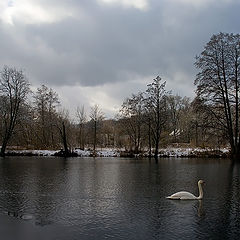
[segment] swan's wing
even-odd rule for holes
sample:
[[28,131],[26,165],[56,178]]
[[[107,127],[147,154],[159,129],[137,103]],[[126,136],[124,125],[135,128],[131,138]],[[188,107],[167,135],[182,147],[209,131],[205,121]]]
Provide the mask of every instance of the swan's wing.
[[195,196],[191,193],[185,191],[181,191],[176,193],[175,193],[170,196],[166,197],[169,199],[177,199],[175,200],[179,199],[183,200],[192,199],[196,199],[196,196]]

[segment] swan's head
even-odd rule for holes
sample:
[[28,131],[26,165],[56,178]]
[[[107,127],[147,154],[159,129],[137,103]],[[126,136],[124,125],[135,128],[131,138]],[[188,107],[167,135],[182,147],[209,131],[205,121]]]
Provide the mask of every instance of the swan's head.
[[198,183],[199,184],[203,185],[204,184],[206,183],[202,180],[199,180]]

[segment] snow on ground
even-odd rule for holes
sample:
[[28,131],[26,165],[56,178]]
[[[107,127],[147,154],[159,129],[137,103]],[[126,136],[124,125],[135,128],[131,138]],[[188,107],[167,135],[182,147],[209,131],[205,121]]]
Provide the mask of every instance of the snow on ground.
[[97,156],[102,157],[118,157],[120,156],[120,152],[115,151],[117,150],[110,149],[108,150],[102,150],[97,152]]
[[[108,148],[104,148],[102,149],[97,149],[96,152],[96,156],[99,157],[119,157],[120,155],[120,151],[116,150],[117,149]],[[93,151],[88,150],[84,150],[76,149],[73,151],[75,152],[79,155],[78,156],[84,157],[88,157],[93,155]]]
[[[52,156],[60,151],[48,150],[9,150],[5,152],[8,155],[13,155],[32,156]],[[96,152],[96,157],[116,157],[120,156],[120,151],[119,151],[115,149],[107,148],[103,148],[105,149],[97,149]],[[86,150],[76,149],[72,152],[77,153],[77,155],[80,157],[88,157],[93,156],[93,151],[89,150]]]
[[57,152],[59,151],[49,150],[8,150],[7,149],[6,154],[15,155],[24,155],[28,156],[26,155],[42,156],[52,156]]
[[53,155],[58,151],[48,150],[34,150],[32,151],[34,155],[35,154],[41,156],[49,156]]
[[229,149],[225,148],[220,149],[204,148],[166,148],[164,149],[160,149],[159,154],[160,157],[164,156],[173,157],[185,157],[194,156],[198,156],[205,153],[210,155],[215,153],[220,155],[225,154],[229,152]]
[[92,153],[88,150],[75,149],[74,152],[78,154],[78,156],[83,157],[89,157],[91,154]]
[[[219,156],[226,155],[229,151],[229,149],[225,148],[220,149],[202,148],[179,148],[169,147],[167,148],[163,148],[159,149],[159,157],[189,157],[200,156],[206,154],[206,156],[219,155]],[[48,150],[8,150],[7,153],[9,155],[13,155],[34,156],[54,156],[55,152],[56,153],[60,151]],[[123,151],[111,148],[103,148],[102,149],[98,149],[97,148],[95,157],[119,157]],[[88,149],[89,150],[81,150],[77,148],[73,151],[80,157],[89,157],[93,156],[93,151]],[[148,156],[148,152],[143,153],[145,154],[139,154],[133,155],[137,157],[140,156]]]

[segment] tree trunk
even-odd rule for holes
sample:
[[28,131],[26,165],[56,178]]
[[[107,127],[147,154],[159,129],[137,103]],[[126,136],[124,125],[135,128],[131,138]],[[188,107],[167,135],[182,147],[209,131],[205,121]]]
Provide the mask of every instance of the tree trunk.
[[231,156],[231,160],[235,163],[240,163],[240,151],[238,150],[239,151],[231,152],[230,158]]
[[9,141],[13,131],[15,123],[15,119],[13,116],[10,121],[9,127],[5,130],[5,134],[4,136],[2,145],[1,150],[0,156],[3,156],[4,158],[5,154],[5,153],[8,142]]
[[159,148],[160,134],[160,100],[158,96],[157,103],[157,112],[156,110],[157,115],[156,130],[156,136],[155,151],[154,157],[156,161],[157,164],[158,160],[158,152]]
[[5,156],[5,154],[7,143],[8,142],[4,141],[3,142],[1,149],[0,156],[3,157]]
[[4,157],[5,155],[6,148],[8,141],[8,133],[6,130],[5,136],[4,136],[2,145],[1,150],[0,156]]
[[155,151],[154,156],[156,163],[158,162],[158,158],[159,146],[159,142],[160,138],[159,133],[157,133],[155,145]]
[[195,142],[197,148],[198,146],[198,124],[196,120],[195,129],[195,136],[196,134],[195,138],[196,144]]
[[84,128],[83,124],[80,124],[79,131],[78,143],[81,150],[84,150]]
[[[236,154],[239,158],[240,153],[239,144],[239,112],[239,97],[238,93],[239,91],[238,74],[238,55],[236,50],[235,72],[235,148]],[[239,159],[238,157],[238,161],[240,161]]]
[[149,118],[148,127],[148,139],[149,149],[149,153],[148,157],[151,158],[151,147],[152,149],[151,140],[151,121]]
[[69,150],[67,145],[67,141],[66,134],[65,126],[64,122],[62,122],[63,132],[63,136],[62,136],[64,148],[64,155],[67,156],[69,155]]
[[97,123],[98,122],[94,121],[94,139],[93,152],[94,156],[96,153],[96,145],[97,131]]

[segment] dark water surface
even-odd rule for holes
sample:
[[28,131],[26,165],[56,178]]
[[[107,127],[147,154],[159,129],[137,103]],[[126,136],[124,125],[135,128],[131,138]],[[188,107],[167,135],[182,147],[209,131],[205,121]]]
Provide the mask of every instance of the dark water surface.
[[[0,158],[0,235],[8,228],[15,232],[20,239],[26,239],[25,235],[28,234],[29,239],[35,239],[34,234],[43,239],[69,240],[74,239],[164,239],[239,239],[240,233],[240,166],[232,167],[229,160],[206,159],[184,159],[176,158],[159,160],[159,164],[152,163],[145,159],[138,160],[134,159],[106,158],[72,158],[65,160],[61,158],[47,157],[8,157],[4,159]],[[204,187],[204,199],[200,201],[175,201],[164,198],[177,191],[186,190],[198,195],[197,183],[198,179],[204,179],[206,183]],[[8,231],[4,238],[10,239]]]

